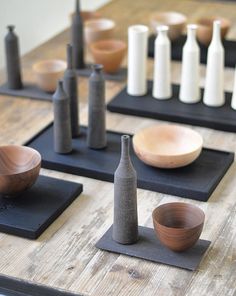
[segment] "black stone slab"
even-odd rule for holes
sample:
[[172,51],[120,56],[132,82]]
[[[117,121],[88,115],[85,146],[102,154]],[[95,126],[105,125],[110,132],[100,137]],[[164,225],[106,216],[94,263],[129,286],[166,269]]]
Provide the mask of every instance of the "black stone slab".
[[[230,67],[234,68],[236,63],[236,40],[229,40],[225,39],[224,41],[223,39],[223,44],[225,51],[225,67]],[[176,40],[171,42],[171,56],[172,60],[181,61],[182,61],[182,53],[183,47],[186,41],[186,35],[182,35]],[[149,36],[148,43],[148,56],[152,58],[154,57],[154,42],[156,37],[154,34]],[[206,64],[207,58],[207,51],[208,47],[203,45],[199,43],[200,49],[200,61],[202,64]]]
[[[231,108],[231,100],[232,94],[227,92],[226,95],[226,102],[224,106],[220,107],[209,107],[201,102],[193,104],[189,104],[183,103],[178,99],[179,95],[179,85],[172,85],[173,95],[171,99],[167,100],[159,100],[152,97],[152,81],[148,81],[148,92],[145,96],[139,97],[127,95],[126,87],[119,92],[107,105],[107,109],[112,112],[162,120],[206,127],[229,132],[236,132],[236,111]],[[203,89],[201,89],[201,95],[203,98]]]
[[136,244],[128,245],[123,245],[116,242],[112,239],[112,225],[108,230],[97,243],[96,246],[97,248],[111,252],[139,258],[155,262],[173,266],[193,271],[197,269],[198,266],[209,246],[211,242],[206,240],[198,240],[195,246],[188,250],[183,252],[174,252],[162,245],[155,233],[154,229],[145,227],[139,226],[139,240]]
[[[131,144],[131,150],[130,152],[133,164],[137,172],[138,180],[138,187],[149,190],[189,198],[206,202],[232,163],[235,155],[232,153],[208,149],[204,149],[198,159],[193,163],[183,168],[173,169],[167,170],[154,168],[146,165],[137,158]],[[120,143],[121,133],[111,132],[107,132],[108,145],[106,149],[100,150],[95,150],[87,148],[86,143],[86,128],[81,126],[81,136],[77,139],[73,139],[72,145],[73,149],[72,153],[67,155],[56,154],[53,150],[53,131],[52,124],[26,144],[39,151],[42,156],[42,166],[45,168],[88,177],[105,181],[113,182],[114,172],[118,165],[120,158]]]
[[77,183],[62,180],[44,176],[39,176],[35,184],[28,190],[24,192],[19,196],[15,198],[0,198],[0,232],[4,232],[10,234],[31,239],[35,239],[41,235],[44,231],[74,200],[82,191],[82,185]]
[[15,278],[2,275],[0,275],[0,296],[81,296],[83,295],[76,294],[61,290],[46,286],[37,284],[32,282],[27,282],[20,279]]
[[2,95],[18,97],[22,97],[39,100],[48,101],[52,101],[52,94],[50,93],[45,92],[40,89],[34,84],[28,83],[24,83],[24,87],[22,89],[16,90],[10,89],[8,88],[6,83],[0,86],[0,94]]

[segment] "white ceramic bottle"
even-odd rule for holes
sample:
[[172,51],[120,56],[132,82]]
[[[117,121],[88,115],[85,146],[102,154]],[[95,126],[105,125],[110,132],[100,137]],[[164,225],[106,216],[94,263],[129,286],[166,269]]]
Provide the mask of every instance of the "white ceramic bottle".
[[197,26],[193,24],[189,24],[187,27],[187,39],[185,44],[183,48],[182,61],[182,73],[181,78],[180,93],[179,97],[181,102],[188,103],[195,103],[200,101],[199,73],[200,69],[199,67],[200,61],[200,51],[199,46],[196,40],[196,34]]
[[204,104],[212,107],[216,107],[221,106],[225,103],[224,86],[224,49],[221,40],[221,26],[220,21],[216,20],[218,21],[214,21],[213,28],[213,37],[208,49],[207,59],[206,78],[204,96],[203,100]]
[[171,79],[171,68],[170,70],[171,64],[171,44],[167,34],[168,32],[168,26],[158,26],[157,29],[158,34],[155,41],[154,58],[154,68],[153,83],[153,87],[152,94],[154,98],[159,99],[168,99],[172,96]]
[[234,82],[234,86],[231,102],[231,106],[235,111],[236,109],[236,66],[235,68]]
[[147,55],[148,33],[148,27],[143,25],[135,25],[128,28],[128,82],[127,91],[129,95],[136,96],[144,96],[147,92]]

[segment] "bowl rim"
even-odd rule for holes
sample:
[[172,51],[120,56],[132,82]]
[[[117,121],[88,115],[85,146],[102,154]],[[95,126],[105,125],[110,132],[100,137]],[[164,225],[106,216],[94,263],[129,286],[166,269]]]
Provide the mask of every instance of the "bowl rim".
[[[120,39],[106,39],[102,40],[99,40],[91,43],[89,46],[91,49],[97,52],[107,54],[114,54],[114,53],[122,51],[127,49],[127,45],[126,42]],[[111,50],[107,49],[101,49],[97,48],[98,45],[106,42],[109,43],[115,42],[120,44],[121,46],[120,48]]]
[[[67,66],[67,62],[61,59],[44,59],[46,60],[41,60],[34,63],[32,67],[32,68],[35,73],[44,74],[50,74],[63,72],[65,71]],[[47,63],[52,63],[50,64],[56,63],[61,65],[63,67],[59,70],[50,70],[50,71],[43,69],[39,69],[39,66]]]
[[6,148],[11,147],[19,149],[26,150],[33,152],[34,154],[38,156],[38,159],[37,164],[30,168],[17,173],[13,173],[5,174],[0,173],[0,177],[14,176],[22,174],[30,171],[35,169],[36,168],[40,165],[41,167],[42,158],[40,153],[36,150],[30,147],[22,145],[3,145],[1,146],[0,147],[0,153],[2,148]]
[[186,15],[183,13],[176,11],[155,11],[157,12],[153,12],[150,16],[150,20],[151,22],[160,21],[156,19],[158,18],[157,17],[169,15],[177,15],[181,17],[179,20],[168,22],[164,23],[168,26],[174,25],[185,24],[187,21],[187,15]]
[[[113,19],[107,18],[98,18],[96,19],[91,19],[84,22],[84,26],[85,30],[86,30],[94,32],[105,31],[114,29],[114,28],[116,25],[115,21],[111,20]],[[111,23],[109,24],[111,25],[106,28],[101,29],[101,28],[90,27],[91,24],[97,23],[101,23],[102,22]]]
[[231,22],[228,18],[215,15],[216,16],[212,15],[214,16],[203,16],[196,19],[196,23],[198,27],[206,28],[212,30],[213,28],[213,24],[210,25],[204,24],[201,23],[202,20],[212,21],[213,22],[217,20],[221,21],[221,28],[230,28],[231,24]]

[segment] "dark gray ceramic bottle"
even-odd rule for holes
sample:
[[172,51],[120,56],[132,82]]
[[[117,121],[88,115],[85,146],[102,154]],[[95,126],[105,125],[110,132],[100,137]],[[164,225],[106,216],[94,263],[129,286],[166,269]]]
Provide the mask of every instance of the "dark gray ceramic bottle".
[[54,152],[63,154],[70,153],[72,150],[72,140],[71,129],[70,110],[69,99],[65,92],[64,91],[63,86],[63,82],[60,80],[57,87],[56,91],[53,96],[54,121],[53,129],[54,143]]
[[112,236],[115,241],[121,244],[133,244],[137,242],[138,238],[138,225],[137,202],[137,177],[136,172],[131,162],[129,153],[130,139],[129,135],[123,135],[121,138],[121,156],[119,165],[114,174],[114,209],[113,228],[113,232]]
[[71,32],[71,43],[73,47],[73,58],[74,68],[77,69],[81,69],[85,67],[84,60],[84,46],[83,27],[83,23],[80,11],[80,4],[79,0],[76,0],[76,8],[75,13],[72,19]]
[[21,73],[20,60],[19,49],[18,38],[16,34],[14,32],[14,28],[16,28],[12,25],[10,25],[6,28],[8,28],[8,32],[6,36],[5,37],[5,46],[6,60],[7,80],[8,88],[11,89],[20,89],[24,86],[22,84]]
[[79,133],[79,119],[78,102],[78,98],[77,79],[77,75],[75,70],[73,67],[72,51],[72,47],[69,43],[67,46],[67,68],[64,74],[63,83],[63,87],[70,101],[70,108],[71,124],[71,128],[72,138],[78,137]]
[[107,143],[106,131],[105,112],[105,82],[102,71],[103,67],[104,66],[96,64],[97,65],[92,65],[92,73],[89,79],[89,90],[88,109],[89,107],[88,116],[88,121],[87,142],[87,146],[93,149],[101,149],[106,147]]

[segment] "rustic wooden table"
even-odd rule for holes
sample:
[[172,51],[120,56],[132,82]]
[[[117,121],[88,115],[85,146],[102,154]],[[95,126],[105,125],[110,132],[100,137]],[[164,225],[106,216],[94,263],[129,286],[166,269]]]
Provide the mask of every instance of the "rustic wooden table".
[[[112,223],[113,209],[113,185],[109,183],[42,169],[42,174],[84,183],[84,192],[44,233],[38,240],[33,241],[4,234],[0,234],[0,273],[89,295],[205,295],[236,295],[236,189],[235,185],[236,175],[235,163],[224,178],[207,203],[203,203],[138,189],[139,224],[152,227],[151,212],[158,204],[173,201],[186,201],[197,205],[205,211],[206,219],[202,237],[212,241],[211,246],[196,272],[191,272],[163,265],[100,251],[95,248],[95,243]],[[147,1],[139,0],[129,2],[125,0],[115,0],[100,10],[102,15],[114,18],[118,25],[116,33],[117,37],[127,38],[127,26],[137,23],[149,24],[149,14],[155,10],[176,10],[187,14],[191,22],[199,16],[209,14],[227,16],[232,20],[233,24],[229,37],[236,39],[236,4],[228,2],[184,1],[171,0],[159,1],[151,0]],[[22,144],[44,127],[52,120],[52,108],[51,103],[26,99],[0,96],[0,125],[1,129],[0,138],[0,144]],[[22,63],[25,80],[32,80],[31,66],[37,59],[53,58],[65,58],[65,45],[69,39],[69,34],[67,30],[25,56]],[[134,117],[107,113],[107,128],[126,133],[132,133],[158,121]],[[236,151],[236,134],[217,131],[205,128],[192,127],[203,135],[205,146],[209,147]],[[87,78],[80,78],[79,82],[81,123],[87,124]],[[107,101],[123,87],[124,83],[106,82],[106,97]],[[225,89],[232,90],[233,84],[233,69],[225,69]],[[177,83],[180,78],[180,63],[172,62],[172,80]],[[153,61],[149,59],[148,66],[150,78],[152,74]],[[204,82],[205,67],[201,66],[201,72],[202,76],[201,83]],[[4,72],[0,77],[1,83],[5,78]],[[87,54],[87,60],[91,59]]]

